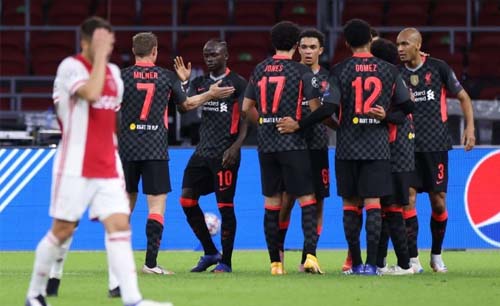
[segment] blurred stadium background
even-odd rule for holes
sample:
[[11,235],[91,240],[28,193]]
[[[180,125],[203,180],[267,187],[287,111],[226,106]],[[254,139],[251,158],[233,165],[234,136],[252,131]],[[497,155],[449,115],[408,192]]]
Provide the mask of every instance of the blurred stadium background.
[[[173,56],[180,55],[194,64],[194,76],[203,73],[202,47],[207,38],[220,37],[228,41],[230,54],[229,67],[247,78],[256,64],[272,52],[268,32],[273,24],[281,20],[292,20],[303,26],[315,26],[325,33],[327,40],[321,62],[326,68],[349,55],[341,35],[343,23],[352,18],[364,18],[386,38],[395,41],[396,35],[403,27],[415,26],[423,33],[423,50],[449,63],[473,99],[477,125],[478,144],[500,144],[500,58],[497,54],[500,44],[500,0],[492,0],[266,0],[76,0],[0,0],[0,141],[2,145],[45,145],[57,142],[59,132],[52,107],[51,88],[57,65],[64,57],[77,53],[79,49],[78,24],[88,16],[95,15],[110,19],[116,32],[116,43],[112,61],[123,67],[132,64],[131,37],[139,31],[152,31],[159,36],[159,65],[172,69]],[[170,145],[195,144],[200,115],[195,111],[182,117],[172,110],[170,120]],[[463,127],[460,109],[456,100],[449,99],[450,125],[455,145],[459,144],[460,132]],[[247,144],[254,144],[251,137]]]

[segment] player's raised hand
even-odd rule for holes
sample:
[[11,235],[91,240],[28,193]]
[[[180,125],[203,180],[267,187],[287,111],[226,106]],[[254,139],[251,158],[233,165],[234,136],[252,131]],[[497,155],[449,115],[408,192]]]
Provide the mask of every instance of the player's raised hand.
[[292,133],[298,130],[300,127],[297,121],[296,121],[290,117],[283,117],[276,125],[276,126],[278,130],[281,134]]
[[381,120],[385,119],[386,115],[385,109],[381,106],[379,105],[375,105],[375,107],[371,107],[367,113],[368,116],[376,119]]
[[233,94],[235,90],[236,89],[232,86],[222,86],[224,87],[219,86],[222,80],[220,80],[210,86],[209,91],[210,94],[212,98],[219,99],[226,98]]
[[114,34],[108,30],[103,28],[99,28],[94,31],[91,43],[91,47],[94,53],[94,56],[99,57],[101,56],[108,57],[112,52],[115,40]]
[[464,134],[462,136],[462,143],[464,146],[465,151],[470,151],[475,145],[475,140],[476,142],[474,130],[468,127],[464,130]]
[[177,55],[174,59],[174,68],[177,74],[177,75],[182,82],[189,80],[191,73],[192,69],[191,66],[191,62],[187,62],[187,68],[185,65],[182,57]]

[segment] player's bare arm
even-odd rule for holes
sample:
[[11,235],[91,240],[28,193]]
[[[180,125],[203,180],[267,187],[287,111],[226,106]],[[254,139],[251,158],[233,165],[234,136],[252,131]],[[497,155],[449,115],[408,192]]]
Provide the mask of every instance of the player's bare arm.
[[191,66],[191,62],[187,62],[187,66],[185,65],[182,57],[177,55],[174,59],[174,68],[177,74],[177,75],[181,81],[182,82],[188,81],[190,78],[191,73],[192,69]]
[[244,98],[243,102],[242,111],[241,113],[242,119],[255,125],[258,123],[258,112],[256,108],[256,101],[248,98]]
[[180,104],[179,111],[184,112],[197,108],[206,102],[212,99],[221,99],[226,98],[233,94],[236,89],[232,86],[228,86],[220,87],[221,79],[219,81],[213,84],[209,87],[209,91],[205,92],[201,94],[189,97],[184,102]]
[[106,29],[100,28],[94,31],[90,45],[85,47],[90,49],[88,51],[93,57],[93,67],[87,82],[76,91],[76,95],[92,104],[99,99],[104,85],[106,71],[106,67],[108,62],[108,58],[112,51],[115,39],[114,34]]
[[240,150],[247,135],[248,127],[248,121],[242,118],[239,123],[239,133],[237,138],[233,144],[223,153],[222,165],[225,169],[235,164],[239,160],[240,156]]
[[382,106],[378,105],[374,105],[376,106],[371,108],[370,109],[367,113],[368,116],[378,120],[384,120],[386,116],[386,114],[385,110]]
[[460,104],[464,116],[466,125],[463,133],[461,142],[464,146],[465,151],[470,151],[475,145],[475,130],[473,114],[473,109],[471,99],[467,92],[463,89],[457,94],[457,98],[460,102]]

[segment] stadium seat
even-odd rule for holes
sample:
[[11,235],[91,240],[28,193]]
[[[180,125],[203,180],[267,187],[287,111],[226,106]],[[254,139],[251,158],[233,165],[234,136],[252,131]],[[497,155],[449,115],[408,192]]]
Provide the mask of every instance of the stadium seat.
[[69,1],[63,0],[53,0],[50,2],[50,6],[48,10],[48,24],[53,25],[78,25],[89,16],[90,10],[90,0]]
[[500,78],[500,70],[497,68],[500,67],[500,59],[497,55],[496,50],[482,49],[484,50],[474,50],[469,54],[468,59],[468,67],[467,71],[469,77],[481,79],[488,80],[492,78]]
[[236,62],[231,62],[230,60],[229,64],[229,68],[243,77],[248,81],[255,67],[258,63],[259,62],[241,62],[243,61]]
[[367,21],[370,25],[374,26],[378,26],[382,25],[383,21],[384,11],[384,5],[383,1],[356,0],[347,1],[345,7],[343,11],[342,23],[345,23],[351,19],[355,18],[359,18]]
[[248,1],[240,0],[235,2],[235,7],[233,20],[234,24],[239,25],[273,25],[276,21],[276,2],[272,1]]
[[[125,0],[115,1],[99,0],[97,5],[96,14],[97,15],[106,19],[109,17],[109,21],[116,26],[122,26],[133,25],[137,24],[136,4],[136,0]],[[108,10],[108,3],[110,4],[109,11]]]
[[228,5],[227,1],[223,0],[219,0],[210,2],[200,1],[192,1],[188,9],[187,10],[186,23],[190,25],[224,25],[228,23],[229,16],[228,11]]
[[[0,111],[7,111],[11,110],[11,106],[10,103],[11,99],[9,98],[0,98]],[[6,82],[5,86],[4,84],[0,85],[0,93],[5,94],[10,93],[10,89]],[[4,75],[3,74],[3,70],[0,74]]]
[[21,107],[23,111],[45,111],[53,108],[53,101],[51,97],[52,93],[52,87],[46,86],[25,86],[19,91],[22,93],[48,95],[48,97],[26,97],[22,98],[22,102]]
[[345,44],[345,41],[343,37],[340,37],[337,41],[337,43],[334,54],[331,64],[334,65],[338,63],[351,56],[352,53]]
[[[2,1],[2,14],[1,25],[25,25],[25,0],[10,0],[8,1]],[[30,25],[41,25],[44,19],[43,15],[44,7],[44,0],[31,0],[30,9]]]
[[58,63],[67,56],[71,56],[77,53],[79,49],[79,41],[77,44],[75,33],[71,31],[40,31],[36,32],[32,32],[32,37],[30,46],[32,70],[35,75],[55,75]]
[[[432,33],[430,38],[424,39],[423,44],[423,50],[428,48],[439,47],[449,48],[451,42],[451,38],[448,32],[441,33],[437,32],[436,33]],[[454,40],[455,50],[463,50],[467,44],[466,37],[465,33],[455,33]]]
[[25,39],[24,32],[16,31],[2,31],[0,34],[0,75],[22,75],[27,73],[26,67],[25,44]]
[[493,100],[500,100],[500,86],[490,86],[492,85],[484,87],[480,90],[480,93],[478,98],[480,99]]
[[500,3],[496,0],[483,0],[480,9],[478,20],[478,25],[483,26],[500,26]]
[[115,34],[115,42],[114,49],[117,53],[128,56],[132,55],[132,39],[136,32],[128,31],[116,31]]
[[170,26],[172,23],[172,0],[142,0],[141,11],[141,25]]
[[474,34],[472,46],[472,50],[482,50],[487,49],[494,50],[492,49],[498,50],[500,47],[500,37],[498,33],[476,33],[478,34]]
[[[230,55],[234,55],[234,54],[247,51],[253,53],[253,54],[261,52],[268,53],[272,51],[270,36],[268,32],[236,32],[232,33],[229,33],[227,40]],[[247,38],[252,37],[252,40]]]
[[436,7],[432,10],[431,17],[431,25],[450,26],[466,26],[466,18],[467,14],[466,9],[466,0],[442,0],[435,2]]
[[385,22],[386,26],[425,26],[428,22],[428,3],[414,3],[416,2],[409,3],[392,1],[389,5],[389,9],[386,15]]
[[280,16],[280,20],[289,20],[297,23],[302,26],[316,26],[317,22],[317,5],[316,1],[306,1],[285,1],[282,8]]

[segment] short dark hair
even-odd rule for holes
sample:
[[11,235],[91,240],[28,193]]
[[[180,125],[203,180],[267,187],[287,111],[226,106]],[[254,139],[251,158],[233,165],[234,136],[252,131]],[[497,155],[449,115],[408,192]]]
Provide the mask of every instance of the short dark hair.
[[314,28],[310,28],[304,30],[300,33],[298,41],[300,42],[301,39],[305,37],[308,37],[317,38],[319,43],[319,46],[322,47],[324,46],[325,37],[323,33],[318,30]]
[[103,28],[106,29],[111,32],[113,31],[112,28],[111,24],[106,20],[100,17],[96,16],[94,16],[87,18],[80,26],[80,35],[82,39],[91,40],[92,37],[95,30],[99,28]]
[[384,60],[392,64],[396,65],[398,62],[398,56],[399,58],[397,46],[391,41],[383,38],[380,38],[371,43],[371,52],[374,56]]
[[298,42],[300,33],[300,29],[298,25],[292,22],[288,21],[283,21],[274,25],[271,30],[271,39],[273,47],[277,50],[283,51],[287,51],[292,49]]
[[209,43],[214,43],[223,47],[226,51],[227,53],[228,48],[227,43],[226,41],[220,38],[210,38],[205,44],[205,45]]
[[158,46],[157,36],[154,33],[150,32],[141,32],[133,36],[132,41],[134,55],[135,55],[139,57],[144,57],[150,55],[152,52],[153,48]]
[[371,41],[370,25],[365,21],[361,19],[350,19],[345,25],[343,30],[344,36],[347,42],[351,47],[355,48],[363,46],[367,44]]
[[379,33],[375,28],[371,27],[370,30],[370,32],[372,39],[376,37],[380,37],[380,34]]

